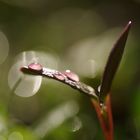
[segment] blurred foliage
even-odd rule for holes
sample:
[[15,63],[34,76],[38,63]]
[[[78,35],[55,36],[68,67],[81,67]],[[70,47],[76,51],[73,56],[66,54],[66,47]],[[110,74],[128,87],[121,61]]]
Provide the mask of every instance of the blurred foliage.
[[[140,66],[139,62],[140,54],[140,42],[139,38],[140,34],[140,0],[120,0],[116,1],[86,0],[62,0],[58,1],[50,0],[0,0],[0,140],[48,140],[76,140],[79,138],[82,140],[96,140],[103,139],[102,132],[94,110],[88,98],[74,90],[62,84],[52,80],[43,79],[42,84],[38,92],[33,96],[26,98],[21,97],[14,94],[15,90],[20,86],[18,91],[30,96],[30,92],[37,86],[34,80],[34,84],[24,83],[21,85],[16,84],[16,80],[21,76],[25,80],[19,70],[19,65],[23,65],[38,61],[44,65],[60,70],[70,69],[78,74],[81,80],[97,89],[99,84],[109,51],[118,37],[123,26],[131,19],[133,23],[131,31],[126,45],[125,54],[119,70],[113,83],[112,92],[112,106],[115,130],[115,139],[128,139],[126,140],[140,139]],[[9,82],[9,77],[11,69],[16,64],[20,64],[14,68],[15,72]],[[11,85],[9,89],[8,83]]]

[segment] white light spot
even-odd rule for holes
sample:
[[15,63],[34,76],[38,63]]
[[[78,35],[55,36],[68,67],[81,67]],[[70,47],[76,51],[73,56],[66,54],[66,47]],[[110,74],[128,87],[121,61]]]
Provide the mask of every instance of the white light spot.
[[21,81],[21,83],[20,81],[16,89],[15,90],[15,94],[22,97],[29,97],[35,95],[33,94],[37,94],[36,93],[39,89],[41,85],[42,77],[40,76],[30,76],[28,75],[24,77]]
[[70,70],[66,70],[67,74],[68,73],[72,72]]

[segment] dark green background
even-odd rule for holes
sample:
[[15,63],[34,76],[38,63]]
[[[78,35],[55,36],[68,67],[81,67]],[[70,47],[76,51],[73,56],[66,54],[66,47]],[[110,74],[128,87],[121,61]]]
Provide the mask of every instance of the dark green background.
[[[100,83],[100,81],[109,51],[125,25],[130,20],[132,20],[132,28],[129,35],[120,69],[117,73],[113,83],[112,92],[112,106],[114,122],[115,140],[133,140],[140,139],[140,65],[139,61],[140,57],[140,0],[124,0],[112,1],[108,0],[104,1],[98,0],[61,0],[57,1],[53,0],[0,0],[0,29],[5,35],[9,43],[9,51],[8,56],[2,64],[0,64],[0,139],[11,137],[11,133],[16,132],[21,134],[25,140],[75,140],[79,139],[84,140],[96,140],[103,139],[102,133],[95,111],[90,102],[88,97],[74,90],[67,86],[52,80],[49,82],[48,80],[44,80],[38,92],[34,96],[26,98],[20,97],[12,93],[12,91],[8,85],[8,74],[11,67],[18,60],[16,56],[20,54],[24,51],[28,51],[32,50],[40,53],[40,51],[55,57],[57,62],[59,59],[58,69],[62,70],[69,69],[76,72],[84,82],[96,88]],[[35,131],[40,125],[43,120],[48,117],[51,112],[58,109],[66,103],[73,100],[76,102],[79,108],[77,114],[67,118],[58,126],[42,137]],[[97,67],[96,76],[93,74],[91,66],[88,61],[93,58],[95,58]],[[79,126],[78,130],[74,131],[74,126]],[[22,90],[26,92],[26,88]],[[3,51],[0,47],[1,53]]]

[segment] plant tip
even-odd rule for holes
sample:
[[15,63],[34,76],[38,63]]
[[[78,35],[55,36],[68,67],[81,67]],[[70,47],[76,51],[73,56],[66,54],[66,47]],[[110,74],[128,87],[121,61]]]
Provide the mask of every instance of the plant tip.
[[133,22],[130,20],[129,23],[130,24]]

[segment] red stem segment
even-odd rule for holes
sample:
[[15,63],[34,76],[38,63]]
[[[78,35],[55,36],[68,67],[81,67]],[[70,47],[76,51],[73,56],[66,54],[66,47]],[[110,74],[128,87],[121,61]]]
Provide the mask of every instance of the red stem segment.
[[108,94],[105,100],[105,103],[102,105],[97,101],[91,99],[92,102],[95,108],[98,118],[104,134],[106,140],[113,140],[113,132],[114,134],[113,130],[114,132],[113,127],[113,121],[112,117],[111,104],[110,94]]

